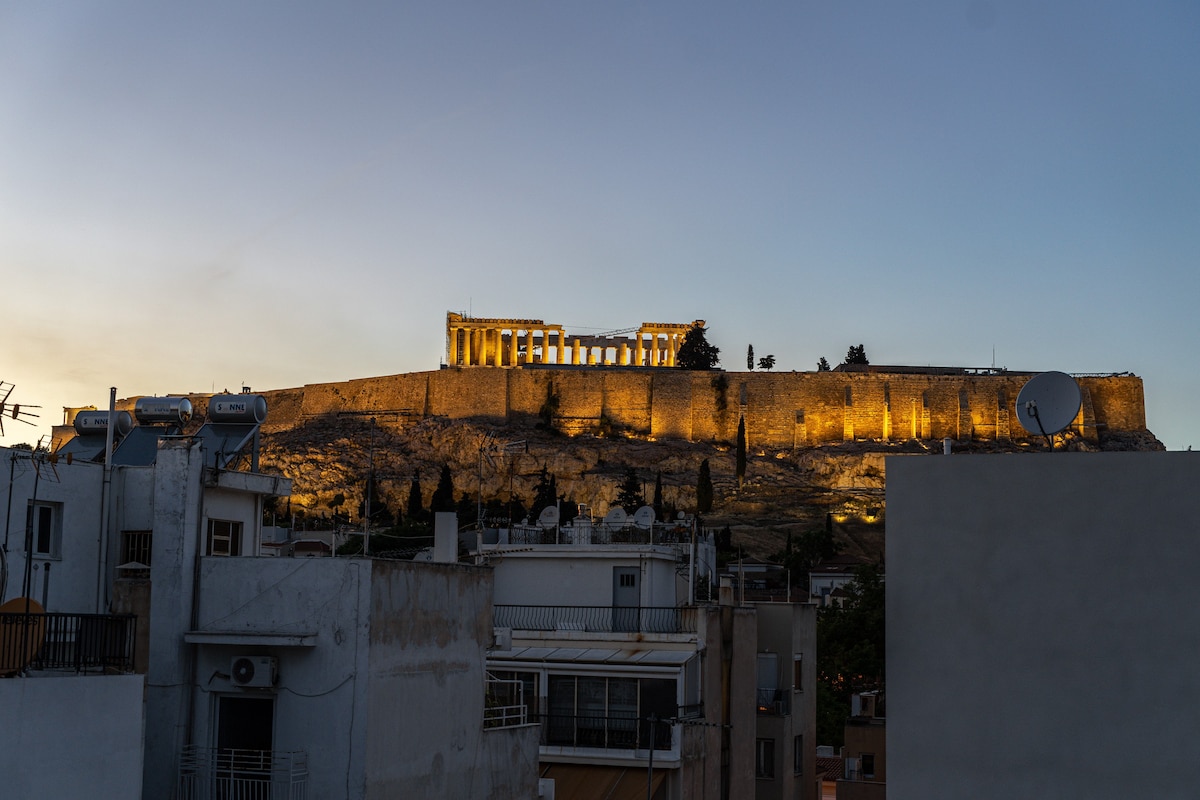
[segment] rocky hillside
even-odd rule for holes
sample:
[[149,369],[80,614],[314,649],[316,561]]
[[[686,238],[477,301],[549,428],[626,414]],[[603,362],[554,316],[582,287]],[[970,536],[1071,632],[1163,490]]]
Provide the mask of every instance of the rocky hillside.
[[[339,493],[345,497],[345,510],[361,506],[366,479],[373,466],[382,496],[391,510],[404,508],[413,474],[418,472],[427,506],[444,463],[450,466],[457,496],[508,499],[510,490],[528,503],[543,466],[556,476],[559,493],[601,516],[608,511],[630,466],[644,483],[647,500],[653,495],[656,477],[661,474],[665,504],[690,513],[695,509],[696,484],[701,461],[709,459],[715,498],[713,512],[703,518],[706,528],[731,527],[734,541],[746,554],[765,557],[783,548],[788,532],[801,532],[830,522],[845,553],[871,558],[882,558],[884,519],[884,458],[888,455],[930,455],[932,448],[916,441],[894,444],[858,442],[784,451],[749,450],[746,478],[740,489],[735,478],[735,449],[726,443],[645,440],[621,436],[565,435],[534,425],[497,425],[432,417],[414,423],[375,425],[360,417],[329,416],[263,435],[262,470],[281,473],[293,479],[292,510],[303,509],[310,517],[330,514],[329,502]],[[1103,440],[1101,449],[1152,450],[1164,447],[1147,432]],[[1038,449],[991,443],[956,444],[957,452],[1028,451]],[[1080,440],[1069,440],[1059,446],[1077,450],[1095,449]]]

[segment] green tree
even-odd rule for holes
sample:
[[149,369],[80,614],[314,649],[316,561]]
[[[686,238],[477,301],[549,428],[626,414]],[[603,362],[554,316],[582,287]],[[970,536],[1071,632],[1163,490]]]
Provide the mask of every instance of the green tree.
[[698,474],[696,490],[697,513],[702,514],[711,512],[713,506],[714,494],[713,484],[711,478],[709,460],[705,458],[700,464]]
[[455,510],[454,489],[451,471],[448,464],[444,464],[437,485],[431,498],[430,512],[446,512]]
[[736,447],[736,476],[739,488],[743,485],[746,469],[746,437],[744,416],[740,416],[737,432]]
[[843,363],[847,365],[854,364],[868,365],[870,363],[867,358],[865,351],[864,345],[860,343],[857,347],[853,345],[849,347],[846,358]]
[[826,358],[823,355],[819,360],[817,364],[817,372],[831,371],[830,365]]
[[631,466],[626,469],[625,477],[618,489],[616,505],[622,507],[628,514],[632,514],[641,506],[645,504],[643,488],[635,470]]
[[749,344],[747,352],[747,366],[748,370],[753,370],[755,365],[754,352],[753,344]]
[[652,505],[655,515],[655,520],[663,521],[663,511],[664,509],[663,498],[662,475],[660,470],[656,475],[656,479]]
[[843,605],[821,609],[818,614],[817,644],[818,692],[818,741],[836,746],[843,744],[843,726],[849,715],[851,694],[885,689],[885,610],[883,572],[880,565],[872,564],[858,568],[854,580],[845,587],[846,597]]
[[405,512],[405,516],[410,523],[415,523],[424,521],[425,517],[425,512],[423,504],[419,470],[416,470],[411,481],[407,501]]
[[759,359],[758,364],[760,368],[769,371],[775,366],[776,360],[775,356],[772,353]]
[[476,523],[479,509],[475,497],[464,490],[456,506],[456,510],[458,518],[458,525],[462,528]]
[[683,369],[698,370],[710,370],[716,367],[719,362],[719,349],[708,342],[706,336],[706,328],[702,326],[700,322],[696,322],[686,333],[676,353],[676,366]]
[[534,489],[534,497],[529,510],[530,520],[536,521],[544,509],[557,504],[557,490],[555,476],[549,473],[547,468],[544,464],[539,475],[539,480]]

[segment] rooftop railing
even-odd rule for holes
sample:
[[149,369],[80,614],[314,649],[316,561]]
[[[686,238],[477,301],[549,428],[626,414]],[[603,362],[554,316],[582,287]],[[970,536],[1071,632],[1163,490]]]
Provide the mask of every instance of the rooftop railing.
[[589,526],[567,526],[545,529],[538,526],[513,525],[508,534],[510,544],[534,545],[617,544],[664,545],[677,545],[690,543],[692,535],[691,527],[658,525],[651,529],[628,525],[617,526],[601,523]]
[[134,668],[134,646],[137,617],[131,615],[71,614],[57,613],[0,613],[0,675],[25,670],[69,670],[77,672],[132,672]]
[[516,605],[496,605],[494,623],[496,627],[527,631],[669,633],[696,633],[695,609],[676,607],[551,606]]

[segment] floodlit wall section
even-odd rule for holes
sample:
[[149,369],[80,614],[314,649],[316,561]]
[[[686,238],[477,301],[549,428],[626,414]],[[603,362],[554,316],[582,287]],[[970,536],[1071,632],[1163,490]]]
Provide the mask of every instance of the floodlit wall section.
[[1200,739],[1200,718],[1187,711],[1200,705],[1200,675],[1194,660],[1200,649],[1200,589],[1194,576],[1200,553],[1194,494],[1200,482],[1200,456],[1189,452],[1131,452],[889,458],[887,492],[888,797],[893,800],[939,797],[1001,798],[1032,797],[1127,798],[1145,795],[1147,785],[1157,797],[1190,797],[1196,794],[1195,742]]
[[[1015,401],[1029,374],[953,375],[836,372],[746,373],[618,368],[585,370],[551,368],[449,369],[310,386],[264,393],[271,410],[264,430],[286,429],[317,418],[374,417],[381,424],[400,424],[425,417],[548,420],[568,434],[614,428],[649,436],[695,440],[733,441],[740,416],[745,415],[748,444],[753,447],[786,448],[865,439],[888,441],[1030,438],[1017,419]],[[1095,440],[1099,431],[1145,431],[1143,384],[1137,376],[1079,377],[1084,403],[1072,429],[1086,438]]]

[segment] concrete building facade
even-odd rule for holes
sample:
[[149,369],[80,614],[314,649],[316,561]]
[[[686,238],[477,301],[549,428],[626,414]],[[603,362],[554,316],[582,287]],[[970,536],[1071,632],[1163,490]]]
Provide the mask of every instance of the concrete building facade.
[[1200,676],[1194,655],[1200,651],[1200,594],[1194,574],[1200,551],[1194,496],[1200,481],[1200,457],[1188,451],[890,458],[888,463],[887,616],[887,795],[894,800],[940,797],[1003,798],[1039,796],[1099,800],[1146,796],[1173,798],[1195,797],[1200,777],[1195,750],[1200,723],[1188,710],[1200,702]]

